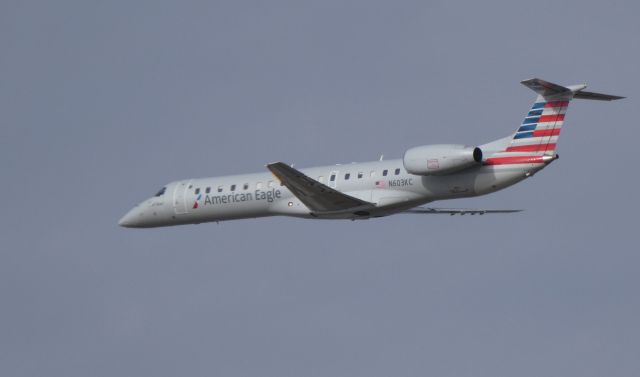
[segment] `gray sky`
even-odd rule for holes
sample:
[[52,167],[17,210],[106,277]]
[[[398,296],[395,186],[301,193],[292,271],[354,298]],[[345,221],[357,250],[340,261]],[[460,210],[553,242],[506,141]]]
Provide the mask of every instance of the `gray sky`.
[[[540,1],[517,4],[511,1],[267,1],[4,1],[0,6],[0,128],[4,214],[0,218],[0,376],[488,376],[628,376],[640,374],[640,310],[637,242],[638,90],[640,7],[637,1]],[[527,182],[485,197],[436,205],[527,209],[520,215],[480,217],[402,216],[359,222],[275,218],[150,230],[120,229],[115,223],[129,208],[174,179],[262,171],[266,162],[281,160],[301,167],[399,156],[410,146],[444,142],[480,144],[509,134],[516,128],[535,97],[518,81],[535,76],[563,84],[589,82],[591,90],[631,97],[615,103],[573,102],[558,149],[562,158]]]

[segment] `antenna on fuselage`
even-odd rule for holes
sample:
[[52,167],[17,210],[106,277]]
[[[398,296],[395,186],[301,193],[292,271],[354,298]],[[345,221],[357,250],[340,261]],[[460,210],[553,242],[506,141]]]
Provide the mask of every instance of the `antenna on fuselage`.
[[383,161],[384,155],[385,154],[381,154],[379,160],[379,161]]

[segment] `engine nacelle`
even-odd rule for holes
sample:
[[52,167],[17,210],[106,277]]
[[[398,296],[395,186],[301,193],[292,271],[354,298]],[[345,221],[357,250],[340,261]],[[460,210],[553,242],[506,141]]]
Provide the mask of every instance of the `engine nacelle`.
[[450,144],[438,144],[436,145],[428,145],[411,148],[406,151],[403,158],[404,167],[409,173],[419,175],[444,175],[459,171],[473,166],[478,165],[482,162],[482,153],[481,148],[462,145]]

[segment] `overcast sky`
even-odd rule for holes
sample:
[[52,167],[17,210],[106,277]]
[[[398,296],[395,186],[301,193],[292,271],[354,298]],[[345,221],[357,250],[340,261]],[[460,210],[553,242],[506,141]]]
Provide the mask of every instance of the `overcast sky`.
[[[0,5],[0,129],[3,214],[0,218],[0,376],[467,376],[570,377],[631,376],[640,374],[638,215],[638,121],[640,6],[637,1],[377,1],[40,1],[4,0]],[[535,96],[518,81],[536,76],[565,85],[587,82],[590,90],[630,97],[617,103],[574,101],[558,147],[561,158],[531,179],[490,196],[433,204],[448,207],[523,208],[519,215],[461,217],[402,215],[360,222],[270,218],[145,230],[119,229],[116,221],[131,207],[176,179],[264,171],[264,163],[281,160],[299,167],[398,157],[409,147],[433,143],[481,144],[515,131]]]

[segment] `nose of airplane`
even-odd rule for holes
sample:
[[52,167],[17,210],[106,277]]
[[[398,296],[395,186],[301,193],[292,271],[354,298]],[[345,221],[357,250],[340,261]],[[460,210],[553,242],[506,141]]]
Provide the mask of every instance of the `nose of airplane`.
[[141,219],[142,213],[138,207],[135,207],[129,211],[118,221],[118,225],[124,227],[129,228],[133,228],[140,227],[141,223]]

